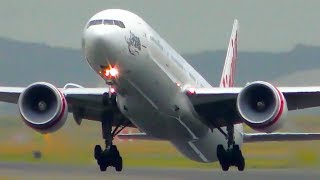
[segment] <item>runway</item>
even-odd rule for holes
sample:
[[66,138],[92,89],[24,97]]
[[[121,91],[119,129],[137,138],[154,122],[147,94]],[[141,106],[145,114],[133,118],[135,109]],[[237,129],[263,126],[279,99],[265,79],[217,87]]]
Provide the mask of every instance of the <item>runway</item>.
[[126,168],[121,173],[114,171],[112,167],[106,172],[101,172],[94,165],[90,166],[76,166],[56,165],[34,164],[8,163],[0,163],[0,179],[71,179],[69,178],[86,179],[92,178],[99,179],[110,179],[119,180],[128,179],[133,180],[137,179],[142,180],[147,180],[151,179],[156,180],[168,180],[181,179],[185,180],[204,179],[212,179],[227,180],[231,179],[244,180],[257,179],[261,180],[280,179],[301,180],[318,179],[320,176],[320,172],[315,169],[295,169],[273,170],[257,170],[249,169],[243,172],[239,172],[234,169],[228,172],[223,172],[217,169],[210,170],[192,169],[185,169],[141,168]]

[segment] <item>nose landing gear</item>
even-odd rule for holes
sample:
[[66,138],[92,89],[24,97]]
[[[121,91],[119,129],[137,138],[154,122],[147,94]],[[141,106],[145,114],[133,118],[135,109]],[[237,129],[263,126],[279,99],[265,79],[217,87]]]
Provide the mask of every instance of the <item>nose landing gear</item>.
[[[113,138],[118,134],[126,127],[127,127],[127,124],[121,125],[123,123],[119,123],[112,131],[112,127],[113,115],[109,115],[109,117],[104,119],[102,122],[102,133],[103,137],[105,140],[105,147],[104,151],[100,145],[96,145],[94,149],[94,157],[96,160],[100,168],[100,171],[106,171],[107,167],[111,166],[115,167],[116,171],[122,171],[123,165],[123,160],[118,150],[116,145],[113,145]],[[122,126],[121,128],[119,127]]]
[[111,145],[103,151],[100,145],[96,145],[94,149],[94,156],[100,168],[100,171],[106,171],[107,167],[111,166],[115,167],[116,171],[122,171],[123,165],[123,161],[117,148],[115,145]]

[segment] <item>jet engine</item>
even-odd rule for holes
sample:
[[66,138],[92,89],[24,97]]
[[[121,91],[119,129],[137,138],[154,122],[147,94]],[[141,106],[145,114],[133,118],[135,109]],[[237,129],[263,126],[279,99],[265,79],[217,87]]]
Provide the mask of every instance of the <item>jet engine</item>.
[[282,93],[275,87],[269,83],[261,81],[256,81],[245,86],[238,95],[237,100],[237,109],[242,119],[247,125],[256,130],[269,133],[277,130],[281,128],[284,122],[287,118],[287,105],[286,100]]
[[38,82],[30,85],[22,92],[19,98],[18,103],[20,113],[25,124],[37,131],[44,134],[56,131],[63,126],[66,121],[68,113],[68,106],[66,100],[64,96],[56,87],[51,84],[43,82]]

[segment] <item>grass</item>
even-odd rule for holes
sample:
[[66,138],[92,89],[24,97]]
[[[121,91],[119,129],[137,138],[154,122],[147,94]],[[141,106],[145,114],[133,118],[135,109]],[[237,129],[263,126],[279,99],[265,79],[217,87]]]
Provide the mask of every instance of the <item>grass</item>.
[[[70,119],[66,126],[57,132],[49,135],[41,135],[28,128],[18,118],[6,117],[0,119],[0,161],[17,162],[49,163],[60,164],[71,164],[78,165],[95,164],[92,151],[95,144],[103,144],[101,137],[100,127],[99,123],[86,121],[79,127]],[[312,142],[269,142],[246,144],[243,147],[243,152],[246,159],[247,167],[252,168],[316,168],[320,167],[320,153],[317,152],[320,148],[320,142],[316,141]],[[218,163],[203,164],[189,160],[176,151],[174,147],[168,142],[136,141],[116,141],[118,147],[121,152],[127,166],[159,167],[202,168],[215,168],[219,167]],[[320,126],[319,117],[297,117],[290,121],[288,131],[293,126],[300,127],[302,132],[311,131],[320,131]],[[36,150],[42,151],[43,157],[40,159],[35,159],[31,153]],[[246,127],[246,131],[251,130]]]

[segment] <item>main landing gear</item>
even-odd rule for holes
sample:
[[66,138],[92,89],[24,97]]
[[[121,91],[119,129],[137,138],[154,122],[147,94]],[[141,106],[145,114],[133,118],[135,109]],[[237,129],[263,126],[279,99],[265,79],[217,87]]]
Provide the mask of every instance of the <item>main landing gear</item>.
[[115,167],[116,171],[122,171],[123,165],[123,161],[117,148],[115,145],[109,145],[109,147],[104,150],[103,151],[100,145],[96,145],[94,149],[94,155],[100,168],[100,171],[106,171],[107,167],[111,166]]
[[228,136],[226,136],[228,140],[228,147],[226,151],[223,146],[221,144],[217,146],[217,156],[223,171],[228,171],[230,166],[235,166],[237,167],[239,171],[243,171],[245,168],[245,160],[240,149],[239,145],[236,145],[234,139],[234,128],[233,124],[229,124],[231,125],[227,125],[227,130],[228,134],[225,134]]
[[103,150],[100,145],[96,145],[94,149],[94,158],[96,159],[97,163],[99,166],[101,171],[106,171],[107,167],[111,166],[115,167],[116,171],[122,171],[123,166],[123,162],[122,157],[121,157],[116,145],[113,145],[113,138],[125,128],[127,126],[122,126],[122,128],[120,128],[120,124],[117,126],[112,130],[112,128],[113,115],[111,115],[112,117],[110,117],[102,121],[102,133],[103,137],[105,140],[105,149]]

